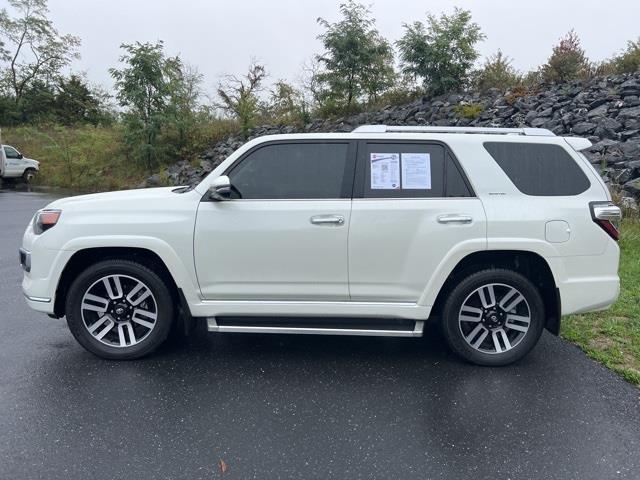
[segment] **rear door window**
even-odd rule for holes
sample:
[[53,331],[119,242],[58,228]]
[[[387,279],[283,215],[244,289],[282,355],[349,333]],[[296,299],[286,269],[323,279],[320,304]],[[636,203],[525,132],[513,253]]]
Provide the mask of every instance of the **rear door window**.
[[355,191],[366,198],[438,198],[450,196],[469,197],[472,193],[457,163],[442,144],[401,142],[372,142],[364,142],[364,147],[359,150],[359,169]]
[[533,196],[568,196],[580,194],[590,188],[590,182],[585,174],[565,149],[558,145],[546,144],[499,142],[485,142],[484,147],[516,187],[522,193]]

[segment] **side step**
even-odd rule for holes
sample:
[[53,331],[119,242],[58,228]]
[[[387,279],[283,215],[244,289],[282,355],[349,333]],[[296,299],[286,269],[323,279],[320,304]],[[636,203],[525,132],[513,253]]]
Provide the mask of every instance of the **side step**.
[[291,318],[251,317],[207,317],[208,332],[258,333],[297,334],[346,335],[405,337],[419,337],[423,335],[424,321],[418,321],[398,319],[363,319],[343,318],[339,319],[315,318]]

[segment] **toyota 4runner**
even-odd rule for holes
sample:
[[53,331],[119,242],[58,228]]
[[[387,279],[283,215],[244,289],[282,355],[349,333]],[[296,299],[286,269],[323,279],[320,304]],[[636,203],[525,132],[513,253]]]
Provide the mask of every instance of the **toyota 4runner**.
[[109,359],[133,359],[149,353],[166,339],[173,327],[202,320],[212,332],[298,333],[421,337],[426,320],[438,322],[450,347],[463,358],[482,365],[505,365],[522,357],[533,348],[545,328],[557,335],[561,316],[608,308],[619,295],[617,225],[621,215],[601,178],[580,151],[591,145],[587,139],[559,137],[540,129],[362,126],[347,134],[297,134],[260,137],[242,146],[195,187],[160,188],[85,195],[58,200],[37,212],[25,231],[20,257],[24,271],[23,290],[29,307],[56,317],[65,316],[72,334],[87,350]]

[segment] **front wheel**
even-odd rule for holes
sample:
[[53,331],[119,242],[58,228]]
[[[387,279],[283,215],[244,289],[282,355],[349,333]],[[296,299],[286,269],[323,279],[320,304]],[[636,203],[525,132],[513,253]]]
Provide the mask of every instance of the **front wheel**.
[[522,358],[535,346],[543,330],[545,315],[543,301],[537,288],[524,276],[514,271],[503,269],[487,269],[470,275],[459,283],[451,292],[444,306],[443,313],[443,331],[448,343],[452,350],[468,361],[479,365],[500,366],[509,364]]
[[73,335],[84,348],[98,356],[109,359],[134,359],[146,355],[158,347],[167,337],[173,320],[174,308],[171,292],[158,274],[144,265],[132,261],[115,259],[97,263],[90,266],[78,276],[71,286],[66,299],[66,312],[67,322]]
[[35,178],[36,174],[37,173],[35,169],[31,168],[27,169],[23,172],[22,178],[25,183],[29,183]]

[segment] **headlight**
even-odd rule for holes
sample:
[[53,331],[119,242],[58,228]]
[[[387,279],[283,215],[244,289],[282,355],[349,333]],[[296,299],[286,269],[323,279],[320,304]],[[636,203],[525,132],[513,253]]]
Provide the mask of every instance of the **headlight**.
[[37,212],[33,220],[33,227],[34,233],[38,235],[51,228],[56,225],[61,215],[61,210],[48,209]]

